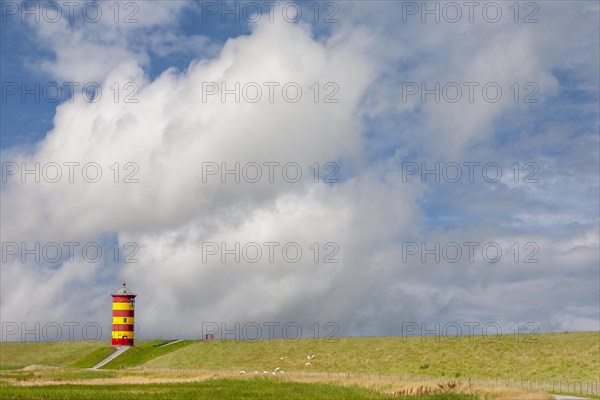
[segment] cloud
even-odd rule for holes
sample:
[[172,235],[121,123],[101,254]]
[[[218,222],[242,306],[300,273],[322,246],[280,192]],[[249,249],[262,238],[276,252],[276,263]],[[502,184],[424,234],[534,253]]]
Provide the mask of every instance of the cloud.
[[[128,231],[169,228],[195,217],[204,215],[249,199],[269,199],[281,192],[300,189],[302,185],[290,185],[280,178],[272,185],[225,185],[216,177],[206,184],[202,180],[202,162],[228,163],[230,169],[235,163],[294,162],[302,166],[306,180],[311,164],[359,156],[361,145],[360,121],[353,115],[361,93],[368,84],[371,76],[369,61],[359,53],[367,44],[364,39],[346,41],[324,46],[311,39],[305,27],[282,23],[258,26],[252,35],[228,41],[217,59],[197,61],[182,73],[168,70],[151,83],[146,80],[142,70],[134,63],[125,62],[108,75],[107,82],[139,82],[138,104],[115,103],[109,91],[96,103],[81,101],[61,105],[57,111],[54,128],[40,145],[34,159],[42,163],[86,162],[93,160],[101,165],[105,174],[115,174],[107,169],[116,162],[134,162],[139,169],[135,176],[141,183],[116,185],[110,178],[91,185],[80,179],[74,183],[33,185],[27,188],[27,196],[21,196],[22,185],[8,186],[6,192],[17,191],[5,200],[8,207],[17,211],[6,223],[25,232],[34,230],[19,211],[38,213],[32,224],[41,217],[49,221],[45,228],[47,235],[62,232],[92,235],[107,231]],[[258,103],[224,101],[220,95],[207,96],[207,83],[225,84],[230,91],[250,84],[265,92]],[[315,82],[322,86],[333,81],[341,88],[337,104],[316,104],[309,88]],[[284,100],[283,86],[290,83],[304,91],[300,101],[293,103]],[[296,63],[296,49],[301,49],[309,61]],[[269,82],[274,82],[275,101],[269,102]],[[352,70],[340,71],[341,66],[349,62],[355,64]],[[16,207],[25,200],[31,207]],[[284,50],[288,42],[296,45]],[[89,214],[90,205],[96,212]]]
[[[146,254],[143,268],[156,271],[151,275],[165,278],[165,290],[186,293],[177,283],[194,270],[184,269],[174,274],[172,268],[198,268],[188,263],[199,256],[196,249],[183,265],[163,269],[163,260],[159,257],[153,264],[154,252],[170,254],[186,244],[190,234],[204,225],[227,227],[234,232],[245,224],[250,239],[256,226],[241,216],[249,215],[264,221],[266,230],[279,226],[288,209],[301,206],[296,222],[272,234],[272,241],[298,230],[312,210],[304,206],[306,191],[315,186],[313,165],[320,162],[319,173],[325,173],[323,164],[361,157],[361,139],[360,119],[354,114],[360,97],[372,78],[373,72],[364,52],[369,43],[368,38],[358,35],[325,43],[314,41],[307,26],[281,22],[258,24],[250,35],[229,40],[215,59],[199,59],[182,72],[168,70],[150,82],[136,61],[124,59],[106,75],[105,82],[135,82],[139,84],[138,104],[116,104],[110,96],[102,96],[98,102],[75,101],[58,106],[54,128],[31,155],[7,152],[5,157],[19,163],[47,165],[53,163],[63,166],[70,162],[78,163],[73,184],[65,177],[59,183],[21,184],[18,178],[3,186],[3,207],[12,211],[3,220],[3,239],[7,241],[47,241],[92,240],[107,232],[117,232],[120,241],[126,238],[140,244]],[[218,175],[203,183],[203,162],[228,165],[256,163],[265,169],[264,163],[278,163],[273,184],[266,177],[258,184],[223,183]],[[257,84],[265,93],[257,103],[222,101],[219,94],[206,99],[206,82],[225,83],[230,90],[236,85]],[[310,88],[315,82],[323,89],[328,82],[333,82],[340,91],[336,95],[337,103],[316,103]],[[91,184],[81,177],[82,167],[91,160],[98,164],[104,176],[99,182]],[[126,163],[133,163],[138,183],[115,183],[115,161],[121,174]],[[304,176],[298,183],[290,183],[283,174],[283,166],[289,163],[299,166]],[[300,101],[286,101],[282,89],[287,83],[302,89]],[[286,280],[298,290],[303,286],[294,282],[295,277],[310,282],[313,278],[300,269]],[[310,245],[312,227],[327,211],[315,216],[303,236],[305,244]],[[69,282],[51,278],[46,285],[56,291],[64,289]],[[7,302],[2,315],[13,319],[17,310]],[[267,83],[275,83],[275,101],[270,101]],[[322,193],[313,207],[322,207],[327,200]],[[152,279],[144,291],[141,280],[137,289],[144,292],[158,283]],[[327,240],[335,242],[338,233],[336,224]],[[182,243],[162,240],[163,235],[181,238]],[[274,216],[259,210],[282,207]],[[222,287],[243,283],[241,275]],[[206,270],[201,275],[208,288],[216,286],[208,281]],[[91,285],[99,276],[90,273],[86,284]],[[59,268],[46,273],[52,276],[65,272]],[[217,280],[222,266],[214,271],[213,281]],[[8,297],[14,292],[6,286],[3,291]],[[298,62],[298,50],[306,57]],[[125,276],[137,267],[125,268]],[[35,280],[23,279],[23,283],[34,284]],[[169,244],[175,245],[175,249],[167,250]],[[175,252],[172,261],[180,258]],[[353,69],[343,68],[352,63]],[[193,284],[189,289],[198,292]]]
[[[104,85],[96,103],[79,98],[57,106],[53,129],[29,150],[4,149],[3,160],[45,165],[78,162],[73,184],[64,177],[59,183],[20,183],[18,173],[2,185],[2,237],[4,242],[112,241],[139,244],[138,263],[88,262],[79,254],[73,262],[43,263],[8,261],[2,268],[2,320],[46,321],[72,318],[104,320],[110,301],[108,294],[124,279],[139,296],[137,321],[142,336],[171,335],[170,326],[178,326],[177,334],[198,337],[203,322],[296,321],[307,330],[315,322],[336,322],[342,334],[400,334],[403,322],[498,321],[507,325],[534,321],[543,329],[595,329],[598,318],[597,168],[597,116],[588,111],[597,105],[597,60],[583,52],[598,42],[592,34],[599,7],[589,5],[585,12],[572,7],[545,4],[540,24],[518,26],[508,18],[499,23],[397,23],[403,5],[382,3],[364,10],[358,2],[344,3],[339,21],[325,34],[310,24],[263,20],[249,27],[250,33],[229,38],[218,50],[212,37],[181,32],[179,23],[191,6],[181,2],[160,2],[155,15],[140,9],[140,25],[82,24],[42,25],[31,28],[45,39],[54,57],[40,63],[45,72],[64,80],[96,80]],[[420,95],[402,101],[402,82],[496,82],[506,93],[501,102],[420,102]],[[499,182],[422,182],[419,175],[404,180],[402,162],[435,163],[475,161],[499,163],[505,172]],[[474,242],[500,244],[504,252],[501,262],[461,259],[459,263],[437,262],[417,255],[405,260],[405,244]],[[537,83],[539,104],[514,103],[509,87],[514,83]],[[169,68],[156,76],[149,73],[154,61],[183,53],[194,55],[186,69]],[[241,262],[219,253],[207,255],[207,244],[234,248],[239,242]],[[92,161],[103,171],[99,183],[87,183],[80,170]],[[256,184],[221,172],[237,168],[240,176],[259,167],[262,177]],[[291,263],[280,251],[289,242],[302,248],[301,260]],[[242,251],[247,244],[258,244],[263,257],[250,263]],[[535,164],[538,183],[524,183],[526,161]],[[112,83],[138,102],[115,101]],[[539,263],[522,263],[534,243]],[[296,183],[283,168],[290,164],[303,175]],[[269,242],[277,242],[276,261],[267,259]],[[514,180],[514,162],[519,162],[519,179]],[[292,98],[299,87],[303,92],[298,101]],[[331,173],[337,182],[323,181]]]
[[[54,13],[46,12],[50,17],[26,19],[38,40],[37,45],[45,51],[52,54],[52,58],[44,60],[40,63],[33,62],[29,63],[29,68],[37,72],[42,72],[61,82],[77,82],[83,85],[90,82],[101,83],[112,70],[125,63],[135,62],[148,67],[153,52],[161,56],[165,56],[173,52],[204,49],[210,45],[208,38],[199,35],[182,40],[174,41],[180,18],[192,9],[192,4],[185,2],[172,2],[162,1],[151,4],[142,2],[120,3],[117,7],[113,4],[86,1],[78,4],[56,3],[63,16],[55,20]],[[27,6],[21,5],[23,9]]]

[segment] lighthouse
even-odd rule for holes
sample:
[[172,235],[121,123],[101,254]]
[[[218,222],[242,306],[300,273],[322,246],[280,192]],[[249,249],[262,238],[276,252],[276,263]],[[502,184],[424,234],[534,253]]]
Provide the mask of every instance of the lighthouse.
[[125,283],[123,283],[123,287],[114,293],[112,295],[112,346],[134,346],[134,319],[135,299],[136,295],[128,290]]

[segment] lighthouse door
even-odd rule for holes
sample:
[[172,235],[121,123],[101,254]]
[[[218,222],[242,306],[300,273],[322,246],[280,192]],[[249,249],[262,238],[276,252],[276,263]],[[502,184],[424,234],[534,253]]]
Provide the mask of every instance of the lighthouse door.
[[127,335],[123,335],[122,339],[122,343],[123,345],[127,345],[128,343],[127,339]]

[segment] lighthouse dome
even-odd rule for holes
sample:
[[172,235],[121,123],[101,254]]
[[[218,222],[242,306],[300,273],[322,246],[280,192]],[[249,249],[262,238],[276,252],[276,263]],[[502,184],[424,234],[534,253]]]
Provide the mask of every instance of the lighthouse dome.
[[126,283],[123,283],[122,288],[121,288],[114,293],[112,294],[115,295],[123,295],[136,296],[135,294],[128,289],[127,290]]

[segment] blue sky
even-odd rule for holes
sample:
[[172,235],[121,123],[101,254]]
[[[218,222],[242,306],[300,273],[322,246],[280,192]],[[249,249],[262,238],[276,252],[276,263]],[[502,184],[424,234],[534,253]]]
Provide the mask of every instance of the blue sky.
[[[521,2],[518,22],[507,3],[484,3],[502,9],[502,17],[494,23],[478,9],[471,23],[465,13],[456,24],[420,15],[422,2],[299,2],[303,15],[291,21],[295,3],[281,2],[269,21],[269,8],[259,1],[263,13],[256,24],[211,10],[215,2],[122,2],[117,24],[108,3],[89,3],[103,8],[103,18],[92,24],[80,16],[73,21],[21,20],[22,3],[3,4],[1,31],[1,77],[3,88],[70,82],[98,84],[103,94],[96,103],[83,100],[78,90],[74,101],[23,101],[14,94],[1,103],[0,129],[3,170],[2,195],[2,320],[28,323],[74,319],[104,321],[110,293],[125,279],[138,295],[140,336],[167,335],[163,327],[178,323],[177,312],[187,313],[194,322],[180,328],[183,336],[196,337],[203,322],[296,321],[305,326],[334,320],[342,335],[400,334],[401,322],[498,321],[504,324],[535,322],[543,331],[600,329],[599,242],[599,8],[596,2],[535,2],[537,23],[523,23],[527,2]],[[7,251],[5,243],[62,243],[72,241],[120,248],[121,258],[91,262],[79,253],[73,262],[34,262]],[[233,262],[217,255],[204,261],[207,242],[233,247],[273,241],[300,245],[304,258],[291,264],[288,259]],[[206,177],[206,165],[298,164],[303,178],[293,184],[278,172],[273,182],[224,182],[220,172]],[[44,175],[38,184],[6,169],[34,165],[97,164],[103,176],[92,184],[77,171],[73,181],[48,182]],[[441,248],[479,242],[475,261],[439,262],[416,253],[404,261],[407,243]],[[264,96],[257,102],[205,94],[220,85],[261,86]],[[408,86],[432,88],[461,87],[463,96],[457,102],[403,92]],[[456,182],[406,172],[406,165],[447,170],[455,164],[462,167],[463,178]],[[481,247],[491,243],[501,247],[503,259],[490,264],[481,254]],[[497,182],[487,182],[480,167],[493,164],[503,171]],[[303,93],[297,102],[287,101],[281,88],[293,82]],[[137,264],[124,262],[128,242],[139,247]],[[487,102],[482,87],[500,87],[500,100]],[[337,183],[325,182],[327,162],[335,163]],[[324,263],[328,243],[335,243],[337,263]],[[266,100],[268,82],[277,84],[274,102]],[[230,10],[243,10],[250,2],[226,2]],[[138,22],[126,24],[121,19],[132,9]],[[123,101],[132,83],[136,104]],[[315,264],[310,246],[317,241],[321,249]],[[475,165],[473,182],[466,179],[468,164]],[[73,293],[84,299],[74,304],[64,292]],[[470,84],[475,84],[473,102],[467,99]],[[446,3],[428,2],[427,7],[443,8]],[[112,99],[114,85],[119,88],[119,102]],[[321,179],[313,181],[315,162]],[[38,287],[38,296],[22,297]],[[406,13],[415,4],[418,14]],[[315,103],[315,81],[320,92]],[[323,101],[329,93],[336,102]],[[523,262],[529,256],[538,262]]]

